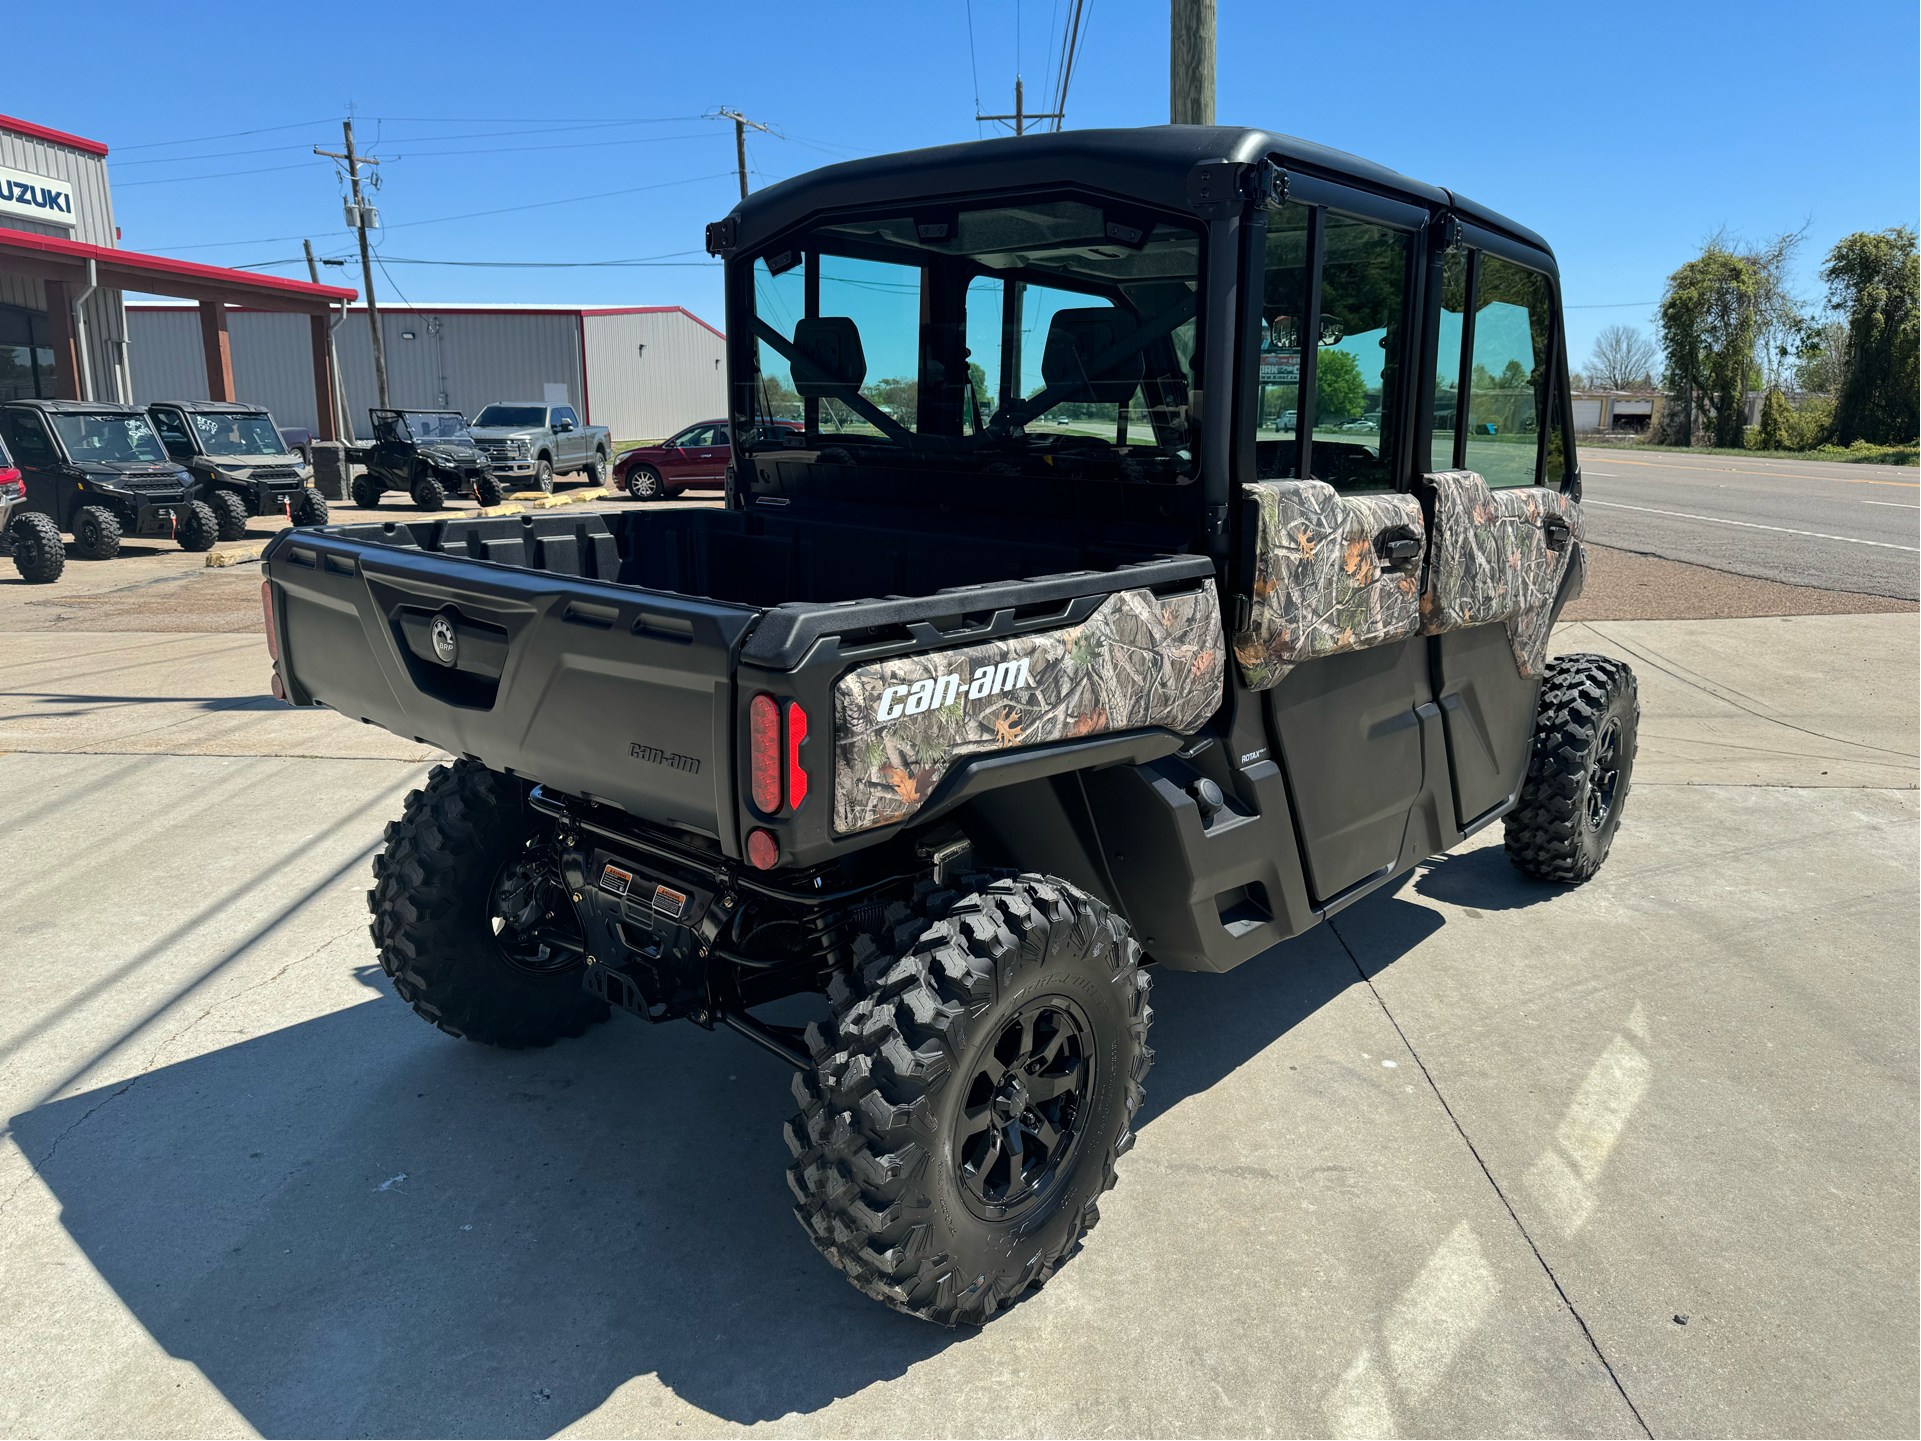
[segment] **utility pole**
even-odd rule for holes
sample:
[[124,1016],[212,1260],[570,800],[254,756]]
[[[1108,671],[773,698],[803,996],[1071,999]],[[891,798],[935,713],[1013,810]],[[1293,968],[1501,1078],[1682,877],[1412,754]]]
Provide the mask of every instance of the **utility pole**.
[[738,111],[721,108],[714,112],[716,116],[733,120],[736,129],[737,159],[740,193],[743,200],[748,196],[747,164],[745,148],[745,133],[749,129],[765,132],[771,132],[768,125],[750,120]]
[[1213,126],[1215,122],[1216,0],[1171,0],[1170,86],[1170,123]]
[[[337,436],[351,440],[351,429],[338,359],[335,331],[345,318],[345,307],[343,303],[340,315],[334,316],[330,310],[327,329],[327,362],[331,378],[331,389],[335,401],[333,421]],[[319,286],[318,266],[310,239],[303,239],[303,245],[312,283]]]
[[1015,109],[1011,115],[976,115],[977,122],[994,122],[1011,123],[1017,136],[1024,135],[1026,123],[1039,120],[1059,120],[1064,118],[1064,111],[1046,112],[1025,112],[1024,107],[1024,85],[1022,77],[1017,75],[1015,89]]
[[377,159],[355,154],[352,120],[343,121],[345,153],[329,152],[314,146],[315,153],[346,162],[352,191],[354,227],[358,233],[365,294],[367,300],[379,406],[383,409],[390,408],[389,390],[380,320],[371,273],[371,260],[366,221],[368,208],[363,201],[359,166],[380,164]]

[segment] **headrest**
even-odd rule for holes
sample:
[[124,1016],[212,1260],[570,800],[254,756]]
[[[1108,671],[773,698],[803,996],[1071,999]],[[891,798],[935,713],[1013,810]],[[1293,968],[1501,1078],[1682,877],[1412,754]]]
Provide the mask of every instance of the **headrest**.
[[793,387],[802,398],[831,398],[847,387],[857,388],[865,381],[866,365],[861,341],[855,321],[846,317],[803,318],[795,326],[793,345],[797,354],[792,367]]
[[1134,317],[1115,306],[1061,310],[1052,317],[1042,360],[1042,377],[1048,386],[1071,381],[1086,381],[1086,388],[1073,398],[1124,403],[1132,398],[1144,375],[1144,356],[1138,348],[1122,356],[1098,376],[1089,372],[1104,353],[1126,340],[1138,327]]

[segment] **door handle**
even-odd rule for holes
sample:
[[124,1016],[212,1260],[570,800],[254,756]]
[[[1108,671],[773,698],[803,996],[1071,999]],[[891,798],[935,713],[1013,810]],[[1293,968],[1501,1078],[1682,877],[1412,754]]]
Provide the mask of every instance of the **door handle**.
[[1408,527],[1397,527],[1380,533],[1375,540],[1375,550],[1388,569],[1404,571],[1410,569],[1421,554],[1423,543],[1419,535]]
[[1550,516],[1543,520],[1542,527],[1547,546],[1551,550],[1558,551],[1564,549],[1571,538],[1571,525],[1566,519],[1556,516]]

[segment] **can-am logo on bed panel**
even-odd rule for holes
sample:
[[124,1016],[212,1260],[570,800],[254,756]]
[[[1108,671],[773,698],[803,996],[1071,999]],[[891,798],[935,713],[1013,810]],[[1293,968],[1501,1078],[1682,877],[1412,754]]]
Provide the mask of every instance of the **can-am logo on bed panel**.
[[922,679],[910,685],[900,684],[888,687],[882,693],[875,713],[877,721],[884,723],[906,716],[958,704],[963,697],[976,700],[1017,688],[1031,687],[1030,657],[1023,656],[975,668],[970,681],[964,673],[943,675],[937,679]]

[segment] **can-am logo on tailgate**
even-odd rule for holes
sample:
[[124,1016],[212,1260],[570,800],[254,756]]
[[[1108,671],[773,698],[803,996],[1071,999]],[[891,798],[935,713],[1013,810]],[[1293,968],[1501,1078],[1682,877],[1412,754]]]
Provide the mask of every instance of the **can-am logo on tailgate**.
[[882,691],[876,713],[877,721],[886,722],[959,703],[963,695],[968,699],[980,699],[1012,689],[1032,686],[1027,656],[978,667],[963,694],[961,674],[954,674],[921,680],[911,685],[893,685]]

